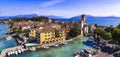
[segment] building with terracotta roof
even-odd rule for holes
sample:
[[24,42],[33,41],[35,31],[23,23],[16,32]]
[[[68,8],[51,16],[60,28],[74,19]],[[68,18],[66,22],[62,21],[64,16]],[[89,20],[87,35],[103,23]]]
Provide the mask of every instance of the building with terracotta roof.
[[43,27],[45,28],[34,29],[30,30],[29,36],[36,39],[37,41],[37,43],[41,44],[54,42],[58,41],[62,41],[65,40],[66,36],[66,29],[64,28],[57,28],[47,27]]

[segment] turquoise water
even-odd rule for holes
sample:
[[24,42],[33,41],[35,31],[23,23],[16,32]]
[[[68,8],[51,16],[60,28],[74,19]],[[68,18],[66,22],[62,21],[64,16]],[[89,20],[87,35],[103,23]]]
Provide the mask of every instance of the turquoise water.
[[8,27],[8,26],[4,24],[0,24],[0,36],[5,36],[6,35],[6,31]]
[[0,53],[3,49],[13,47],[17,45],[17,43],[15,39],[12,38],[8,40],[6,39],[4,39],[0,40]]
[[[48,49],[38,49],[35,51],[27,51],[18,55],[6,56],[7,57],[75,57],[73,55],[74,53],[82,50],[86,48],[87,47],[89,46],[84,45],[83,42],[87,40],[87,37],[82,37],[81,39],[71,42],[66,45],[62,45],[58,47],[51,47]],[[16,46],[17,44],[15,40],[16,39],[11,38],[13,39],[8,40],[4,39],[0,40],[0,53],[3,49]],[[6,25],[0,25],[0,34],[1,36],[5,36],[7,34],[5,34],[7,27]]]
[[[17,44],[16,40],[13,38],[12,38],[8,40],[4,38],[5,39],[0,39],[0,54],[2,50],[6,48],[8,48],[16,46]],[[3,36],[5,36],[6,35],[7,25],[1,24],[0,25],[0,37]]]
[[6,56],[9,57],[75,57],[73,55],[74,53],[82,50],[86,48],[87,47],[89,47],[85,45],[82,43],[88,39],[85,37],[80,38],[82,39],[76,40],[74,41],[69,43],[66,45],[62,45],[58,47],[51,47],[48,49],[38,49],[35,51],[28,51],[18,55]]

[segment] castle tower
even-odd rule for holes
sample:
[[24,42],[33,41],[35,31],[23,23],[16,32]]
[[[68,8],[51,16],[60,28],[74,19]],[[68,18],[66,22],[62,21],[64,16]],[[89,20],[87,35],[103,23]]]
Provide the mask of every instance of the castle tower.
[[82,13],[81,18],[85,23],[86,19],[85,21],[86,18],[86,15],[84,13],[83,15]]
[[81,25],[81,36],[83,36],[84,32],[85,29],[87,32],[87,27],[85,28],[86,21],[85,23],[86,19],[85,21],[86,18],[86,15],[84,14],[81,15],[81,20],[80,25],[81,23],[80,27]]

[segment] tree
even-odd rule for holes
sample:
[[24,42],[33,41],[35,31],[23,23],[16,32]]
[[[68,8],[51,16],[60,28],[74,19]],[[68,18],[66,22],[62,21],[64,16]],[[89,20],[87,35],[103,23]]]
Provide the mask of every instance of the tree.
[[25,21],[30,21],[28,20],[35,21],[42,21],[47,22],[49,18],[44,16],[37,16],[39,17],[27,18],[24,17],[20,18],[10,18],[14,21],[18,21],[16,22]]
[[112,39],[116,41],[118,43],[120,43],[120,29],[114,29],[112,33]]
[[104,32],[103,34],[103,38],[107,40],[112,38],[111,34],[107,33],[109,32]]
[[94,33],[100,36],[104,39],[110,39],[112,36],[107,32],[101,29],[96,29],[95,28]]
[[115,29],[112,27],[108,27],[104,30],[107,32],[112,33],[112,31]]
[[80,29],[78,27],[74,26],[75,27],[71,28],[68,34],[69,34],[69,37],[67,38],[75,37],[79,35],[80,35]]
[[12,28],[14,24],[14,21],[10,20],[12,21],[10,21],[7,23],[11,26],[9,27]]

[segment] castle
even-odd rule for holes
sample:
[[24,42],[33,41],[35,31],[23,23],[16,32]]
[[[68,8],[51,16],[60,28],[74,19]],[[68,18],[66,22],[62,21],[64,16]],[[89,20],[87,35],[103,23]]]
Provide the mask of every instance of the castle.
[[88,32],[88,25],[86,23],[86,16],[87,15],[83,14],[81,15],[81,19],[78,20],[78,22],[74,22],[73,20],[69,23],[73,26],[78,26],[76,27],[80,28],[81,32],[81,36],[86,35]]

